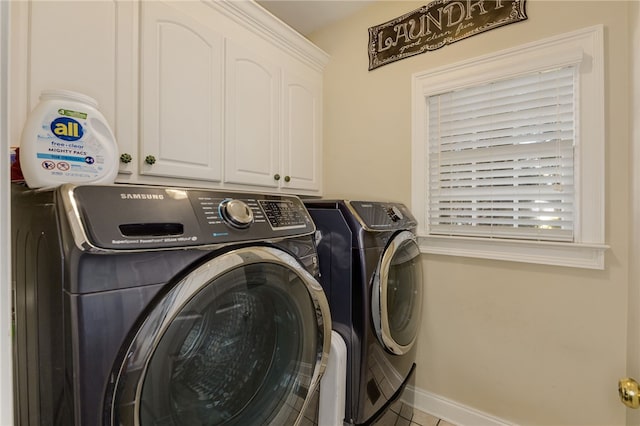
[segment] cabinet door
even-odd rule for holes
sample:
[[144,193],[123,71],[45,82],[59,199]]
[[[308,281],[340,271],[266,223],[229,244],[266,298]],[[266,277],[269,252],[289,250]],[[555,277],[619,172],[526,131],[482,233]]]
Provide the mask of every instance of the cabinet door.
[[[222,176],[221,142],[222,132],[222,37],[212,30],[213,25],[205,26],[194,17],[178,8],[180,3],[148,2],[141,2],[141,94],[141,142],[139,154],[141,158],[140,174],[216,181],[220,181]],[[154,156],[155,164],[149,164],[144,160],[148,156]]]
[[136,139],[134,94],[132,89],[134,64],[132,53],[134,48],[135,6],[134,2],[108,1],[84,2],[50,1],[11,2],[10,67],[11,124],[10,135],[11,144],[17,144],[29,111],[37,106],[41,92],[46,89],[66,89],[82,93],[94,98],[114,133],[121,151],[130,150],[129,142]]
[[275,188],[280,185],[276,175],[283,175],[279,170],[279,116],[280,72],[278,67],[270,63],[268,59],[261,57],[238,42],[226,39],[225,115],[225,183],[256,185]]
[[283,104],[283,128],[281,169],[284,176],[282,186],[289,190],[308,190],[321,191],[322,171],[321,153],[322,130],[321,75],[317,75],[317,79],[313,79],[314,74],[310,71],[307,79],[286,71],[283,78],[284,93]]

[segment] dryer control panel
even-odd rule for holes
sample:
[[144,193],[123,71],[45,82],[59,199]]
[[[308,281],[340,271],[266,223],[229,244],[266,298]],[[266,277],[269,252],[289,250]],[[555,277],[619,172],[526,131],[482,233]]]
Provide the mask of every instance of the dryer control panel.
[[367,230],[376,231],[385,231],[397,229],[410,229],[417,226],[417,222],[415,218],[404,204],[400,203],[386,202],[362,201],[348,201],[347,205],[350,210],[363,227]]
[[296,196],[273,194],[256,194],[188,188],[123,185],[100,186],[96,185],[63,185],[59,190],[77,245],[88,249],[133,250],[165,249],[270,240],[314,234],[315,226],[302,201]]

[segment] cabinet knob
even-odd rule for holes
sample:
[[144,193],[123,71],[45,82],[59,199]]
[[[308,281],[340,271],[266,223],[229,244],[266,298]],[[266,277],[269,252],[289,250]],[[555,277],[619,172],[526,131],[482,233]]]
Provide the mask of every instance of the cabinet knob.
[[290,176],[285,176],[284,179],[285,182],[290,182],[291,179]]
[[131,162],[132,161],[132,157],[131,155],[127,153],[123,153],[120,157],[120,161],[125,164],[127,164]]
[[152,155],[147,155],[145,158],[145,163],[151,165],[152,165],[156,162],[156,158]]
[[274,180],[278,181],[279,179],[280,181],[281,176],[279,174],[275,174],[274,176]]

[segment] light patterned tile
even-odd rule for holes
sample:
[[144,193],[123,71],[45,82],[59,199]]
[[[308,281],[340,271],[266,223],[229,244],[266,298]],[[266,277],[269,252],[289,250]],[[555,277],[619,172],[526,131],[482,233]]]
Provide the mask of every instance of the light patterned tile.
[[398,414],[395,413],[389,410],[382,415],[382,417],[374,424],[377,426],[395,426],[396,422],[398,418]]
[[402,417],[398,417],[396,422],[395,425],[396,426],[410,426],[411,422],[411,421],[407,419]]
[[414,409],[411,405],[407,404],[402,404],[400,413],[399,413],[401,417],[406,418],[404,419],[412,420],[413,415],[415,410]]
[[457,426],[449,422],[440,419],[432,415],[413,408],[413,417],[411,420],[400,416],[398,411],[402,411],[407,408],[403,405],[395,405],[393,410],[388,410],[378,421],[373,424],[376,426]]
[[418,410],[414,409],[414,412],[412,421],[417,424],[421,426],[438,426],[439,419],[436,417]]
[[405,404],[399,399],[398,399],[390,406],[390,410],[398,414],[400,414],[400,413],[402,409]]

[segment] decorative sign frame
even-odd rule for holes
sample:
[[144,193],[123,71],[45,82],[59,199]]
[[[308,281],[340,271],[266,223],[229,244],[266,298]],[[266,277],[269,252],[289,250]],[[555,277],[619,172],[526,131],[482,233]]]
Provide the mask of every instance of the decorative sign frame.
[[412,56],[437,49],[460,40],[506,25],[527,19],[525,4],[526,0],[435,0],[427,5],[385,23],[369,28],[369,70]]

